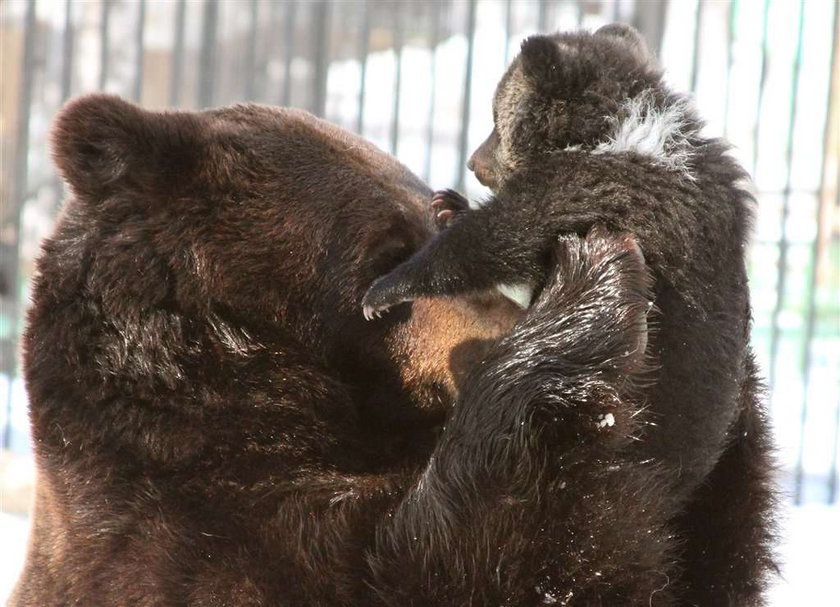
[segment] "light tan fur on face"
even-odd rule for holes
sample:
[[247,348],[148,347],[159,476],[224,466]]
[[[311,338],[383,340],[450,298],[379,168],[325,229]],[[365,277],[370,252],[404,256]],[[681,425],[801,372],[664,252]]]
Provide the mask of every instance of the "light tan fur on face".
[[493,101],[494,128],[490,135],[472,155],[469,165],[480,182],[492,190],[497,190],[500,186],[503,177],[513,172],[521,164],[521,159],[514,151],[512,144],[512,136],[517,120],[517,107],[529,94],[530,89],[517,58],[508,70],[507,74],[498,85]]
[[411,319],[400,328],[392,338],[391,344],[397,350],[396,356],[399,361],[403,383],[410,391],[415,392],[418,387],[437,384],[445,388],[452,396],[456,396],[468,373],[483,357],[489,347],[497,340],[510,331],[522,314],[522,310],[506,298],[497,293],[490,292],[465,298],[448,298],[418,299],[413,302]]
[[496,158],[502,172],[508,172],[516,168],[520,160],[513,151],[511,143],[512,139],[512,132],[517,120],[517,110],[519,103],[530,95],[530,87],[517,60],[509,69],[508,77],[501,81],[494,100],[495,128],[499,136],[499,145],[496,151]]

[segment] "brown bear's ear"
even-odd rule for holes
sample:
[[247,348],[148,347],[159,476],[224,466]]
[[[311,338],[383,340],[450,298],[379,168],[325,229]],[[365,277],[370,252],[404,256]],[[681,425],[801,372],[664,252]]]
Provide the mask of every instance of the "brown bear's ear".
[[620,23],[612,23],[599,28],[594,35],[602,37],[608,37],[621,41],[640,63],[647,64],[652,64],[655,60],[649,49],[645,39],[636,29],[628,25]]
[[540,82],[557,78],[557,71],[561,62],[560,51],[556,42],[548,36],[540,35],[527,37],[521,44],[521,57],[524,74],[535,81]]
[[68,103],[61,111],[55,120],[52,132],[52,149],[55,162],[63,176],[78,196],[93,203],[127,188],[147,192],[180,187],[194,175],[197,169],[201,139],[200,118],[197,114],[148,112],[113,95],[94,94],[78,98]]
[[535,35],[525,39],[522,43],[520,57],[523,72],[538,90],[551,94],[559,94],[570,97],[575,95],[585,88],[596,74],[586,57],[582,55],[578,49],[551,36]]

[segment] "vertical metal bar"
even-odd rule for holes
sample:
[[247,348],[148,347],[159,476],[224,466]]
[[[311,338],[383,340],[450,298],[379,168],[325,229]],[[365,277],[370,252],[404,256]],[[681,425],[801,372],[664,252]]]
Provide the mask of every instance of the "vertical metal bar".
[[619,0],[612,0],[610,19],[613,22],[618,22],[620,13],[619,8]]
[[330,3],[326,0],[320,0],[314,5],[315,17],[314,29],[316,34],[313,39],[314,70],[313,87],[312,112],[318,116],[323,117],[325,113],[327,87],[328,65],[330,49],[329,30],[329,23]]
[[61,96],[62,102],[68,99],[71,93],[73,66],[74,44],[74,32],[72,6],[73,6],[73,0],[65,0],[65,7],[64,33],[63,42],[63,60],[61,84]]
[[695,27],[693,37],[692,59],[690,89],[692,93],[696,96],[699,73],[699,67],[701,39],[702,20],[704,12],[703,9],[704,4],[702,0],[697,0],[694,17]]
[[[812,362],[812,346],[816,323],[816,293],[818,278],[818,262],[825,221],[824,216],[827,180],[827,164],[824,160],[821,170],[821,189],[817,207],[816,221],[817,231],[812,245],[811,256],[811,269],[807,294],[804,340],[802,352],[803,401],[803,410],[807,409]],[[840,3],[835,2],[831,30],[834,34],[828,73],[829,84],[826,102],[826,113],[821,157],[825,158],[832,142],[832,137],[837,135],[832,130],[834,120],[840,117],[836,104],[840,99],[840,91],[836,88],[840,83],[840,77],[835,77],[838,61],[837,27],[840,23]],[[837,495],[837,445],[840,434],[840,406],[835,407],[836,418],[834,426],[834,447],[828,483],[828,504],[834,503]],[[840,207],[840,167],[838,165],[835,184],[838,208]],[[801,447],[804,443],[804,433],[801,427],[799,463],[802,457]],[[798,467],[797,474],[802,474],[802,470]],[[801,485],[801,478],[796,481]]]
[[776,299],[772,315],[771,329],[769,383],[772,391],[776,377],[776,364],[780,335],[779,318],[783,307],[786,283],[788,242],[787,241],[787,221],[789,213],[789,200],[791,192],[793,140],[797,108],[799,79],[801,64],[803,41],[802,37],[804,17],[804,0],[800,0],[800,11],[791,87],[791,104],[787,130],[785,157],[786,176],[782,196],[782,207],[780,215],[780,235],[778,243],[779,254],[776,290]]
[[246,52],[245,71],[244,79],[245,81],[244,94],[245,100],[254,100],[256,92],[255,88],[256,80],[256,58],[257,42],[258,20],[258,0],[250,0],[250,15],[248,47]]
[[549,8],[547,0],[540,0],[538,6],[538,14],[537,25],[539,33],[546,33],[548,18],[548,14]]
[[573,0],[576,10],[576,25],[579,30],[583,27],[584,13],[584,7],[583,0]]
[[283,107],[290,105],[291,96],[292,78],[291,69],[294,51],[294,39],[297,11],[297,0],[292,0],[288,5],[286,15],[286,20],[284,26],[284,75],[283,90],[281,99]]
[[[829,489],[828,504],[835,504],[838,500],[838,470],[837,466],[838,454],[840,454],[840,404],[835,404],[834,437],[834,441],[831,456],[831,462],[829,480]],[[835,208],[840,210],[840,162],[836,169],[838,177],[835,183],[837,184],[835,192]],[[835,3],[835,28],[839,20],[836,18],[838,3]]]
[[423,175],[424,175],[424,181],[428,182],[430,178],[432,157],[432,153],[434,142],[434,119],[436,107],[436,92],[438,47],[440,35],[440,21],[441,7],[440,3],[435,2],[430,4],[432,26],[430,44],[431,69],[430,80],[430,98],[427,122],[426,145],[426,150]]
[[[649,1],[641,2],[636,1],[632,6],[633,10],[631,17],[632,24],[645,38],[650,48],[654,55],[658,56],[662,45],[665,26],[665,13],[662,2]],[[621,10],[623,14],[627,10]]]
[[506,0],[505,13],[505,20],[504,29],[505,35],[504,58],[504,63],[505,67],[508,65],[510,57],[510,42],[512,22],[512,10],[513,4],[512,0]]
[[360,64],[360,77],[358,97],[358,108],[356,124],[356,132],[362,135],[364,124],[364,113],[369,46],[370,26],[370,9],[367,0],[365,0],[361,8],[361,31],[359,37],[358,60]]
[[102,0],[101,5],[100,34],[100,62],[99,89],[104,90],[107,82],[109,53],[108,35],[109,31],[110,11],[111,0]]
[[270,2],[268,6],[268,15],[264,13],[260,21],[264,26],[261,30],[270,32],[263,42],[262,50],[258,48],[256,70],[259,75],[258,82],[257,99],[266,103],[279,103],[279,98],[273,98],[275,80],[270,74],[268,66],[278,58],[282,61],[282,52],[277,49],[282,48],[283,38],[280,34],[283,30],[283,23],[285,19],[286,3]]
[[[780,335],[779,318],[784,305],[786,286],[788,248],[787,233],[787,224],[792,183],[792,159],[794,143],[794,133],[798,103],[798,92],[802,58],[805,4],[804,0],[800,0],[799,19],[791,89],[791,104],[787,132],[785,161],[786,174],[780,221],[780,238],[778,243],[779,255],[776,289],[776,300],[772,316],[771,326],[769,383],[772,391],[776,378],[776,369]],[[795,499],[797,504],[801,503],[803,441],[800,440],[797,459]],[[803,402],[800,424],[801,438],[804,438],[804,427],[807,417],[807,403]]]
[[215,67],[216,39],[218,23],[218,10],[219,6],[216,0],[206,0],[204,7],[204,20],[202,34],[198,90],[198,107],[209,107],[213,103],[215,83]]
[[144,74],[144,51],[145,53],[144,43],[146,7],[146,0],[139,0],[138,5],[138,20],[136,32],[136,69],[133,96],[134,100],[138,102],[141,100]]
[[400,98],[402,79],[402,47],[403,43],[402,36],[402,6],[398,5],[394,8],[393,37],[393,49],[395,60],[395,76],[393,96],[393,102],[392,125],[390,143],[390,151],[392,155],[396,155],[399,137],[400,105]]
[[8,262],[8,280],[9,292],[3,306],[2,315],[8,318],[12,327],[11,335],[2,345],[3,371],[8,371],[9,379],[6,407],[6,423],[3,430],[2,445],[7,450],[11,445],[11,423],[13,394],[12,385],[16,372],[16,350],[15,345],[18,333],[19,313],[18,297],[19,293],[20,220],[27,195],[29,132],[35,63],[36,21],[36,0],[28,0],[24,25],[24,31],[21,84],[18,101],[18,117],[17,121],[14,186],[12,203],[14,207],[11,219],[12,229],[15,235],[14,246],[10,247],[10,258]]
[[468,0],[468,7],[467,31],[466,32],[468,45],[467,50],[461,118],[461,128],[459,136],[458,172],[457,189],[463,191],[465,184],[465,175],[468,150],[468,138],[471,104],[472,68],[475,40],[476,0]]
[[761,52],[761,61],[759,81],[759,86],[755,121],[753,131],[753,142],[752,175],[755,179],[757,168],[758,158],[759,140],[761,128],[761,116],[763,109],[765,89],[767,80],[768,51],[768,32],[770,0],[764,0],[762,23]]
[[737,10],[738,0],[729,0],[729,5],[727,13],[727,67],[724,94],[724,109],[723,113],[724,117],[723,131],[724,137],[727,137],[729,130],[729,119],[731,90],[732,72],[734,60],[733,48],[735,39],[735,32],[737,20]]
[[[73,41],[73,25],[72,0],[65,0],[64,29],[62,43],[61,101],[63,103],[68,99],[71,93],[74,46]],[[64,197],[64,188],[62,180],[56,176],[54,183],[55,208],[58,209]]]
[[[62,44],[62,52],[63,56],[62,61],[61,86],[61,102],[64,103],[71,96],[74,47],[74,37],[73,14],[72,10],[73,0],[65,0],[64,30]],[[58,209],[64,197],[64,186],[62,180],[56,176],[54,183],[55,208]]]
[[174,36],[174,44],[171,67],[171,74],[169,90],[169,105],[174,107],[178,105],[183,69],[184,42],[185,34],[186,6],[186,0],[178,0],[176,12]]

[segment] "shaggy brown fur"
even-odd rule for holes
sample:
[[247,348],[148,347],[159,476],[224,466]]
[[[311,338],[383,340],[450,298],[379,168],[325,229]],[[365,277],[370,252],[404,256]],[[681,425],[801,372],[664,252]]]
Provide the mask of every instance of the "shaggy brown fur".
[[611,25],[594,34],[578,33],[531,37],[502,79],[494,100],[495,129],[470,159],[470,167],[496,194],[478,210],[465,212],[465,200],[451,191],[435,195],[439,222],[452,226],[416,255],[374,285],[364,300],[369,313],[418,296],[459,294],[500,284],[540,292],[546,281],[547,256],[558,233],[584,233],[596,222],[635,235],[653,273],[656,328],[646,349],[657,367],[644,391],[645,419],[634,451],[663,465],[671,482],[662,496],[664,522],[676,502],[681,515],[669,522],[680,544],[679,561],[667,570],[670,586],[682,604],[710,606],[762,604],[762,591],[772,570],[773,490],[768,432],[749,342],[750,309],[744,255],[751,217],[749,196],[740,186],[746,174],[728,154],[724,142],[700,136],[701,124],[686,99],[668,91],[640,36],[628,27]]
[[635,352],[646,337],[648,276],[633,239],[626,236],[565,237],[550,246],[553,262],[543,293],[525,317],[510,302],[488,293],[474,300],[419,299],[374,322],[364,321],[360,301],[373,281],[416,251],[431,235],[430,191],[401,165],[358,138],[301,112],[246,105],[197,113],[150,113],[108,95],[74,100],[57,118],[53,140],[56,163],[74,191],[39,261],[23,348],[38,469],[33,535],[26,565],[11,606],[86,605],[444,606],[573,604],[614,605],[668,603],[667,573],[675,548],[664,520],[658,469],[631,452],[638,379],[645,367]]

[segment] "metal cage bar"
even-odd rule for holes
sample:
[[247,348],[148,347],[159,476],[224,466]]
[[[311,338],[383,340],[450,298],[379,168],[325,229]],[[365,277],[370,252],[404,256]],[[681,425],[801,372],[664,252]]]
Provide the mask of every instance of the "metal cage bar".
[[463,94],[461,113],[461,124],[458,147],[457,184],[458,189],[463,190],[465,183],[465,171],[468,155],[468,127],[470,120],[471,98],[476,18],[476,0],[469,0],[468,5],[466,34],[467,38],[467,52],[465,62],[465,70]]
[[135,35],[136,53],[135,75],[133,95],[133,99],[138,102],[141,100],[142,95],[144,72],[144,46],[146,11],[146,0],[138,0],[138,9],[137,26]]

